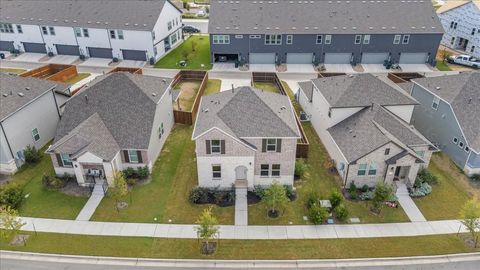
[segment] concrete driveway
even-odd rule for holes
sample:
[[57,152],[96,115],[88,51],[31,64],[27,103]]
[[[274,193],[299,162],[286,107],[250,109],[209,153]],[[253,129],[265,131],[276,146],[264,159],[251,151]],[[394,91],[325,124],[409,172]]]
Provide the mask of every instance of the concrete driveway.
[[109,65],[112,61],[112,59],[102,58],[88,58],[82,63],[78,64],[78,66],[86,66],[103,67],[109,67]]
[[431,72],[435,71],[428,65],[424,64],[400,64],[400,68],[402,69],[402,72]]
[[75,61],[79,59],[79,56],[65,55],[58,55],[54,56],[45,61],[45,63],[62,64],[66,64],[66,65],[74,63]]
[[214,71],[238,71],[238,68],[235,68],[235,64],[233,63],[214,63],[212,69]]
[[325,64],[326,72],[341,73],[357,73],[350,64]]
[[45,57],[46,55],[47,54],[37,53],[23,53],[13,59],[11,59],[12,61],[25,62],[39,62],[41,58]]
[[0,53],[4,54],[5,59],[11,56],[11,53],[7,51],[0,51]]
[[363,68],[365,73],[383,73],[390,72],[381,64],[361,64]]
[[287,72],[298,73],[311,73],[315,72],[314,66],[311,64],[287,64]]
[[144,67],[147,63],[146,61],[128,60],[123,60],[117,65],[120,67]]
[[275,64],[250,64],[249,67],[249,71],[252,72],[276,72],[276,69]]

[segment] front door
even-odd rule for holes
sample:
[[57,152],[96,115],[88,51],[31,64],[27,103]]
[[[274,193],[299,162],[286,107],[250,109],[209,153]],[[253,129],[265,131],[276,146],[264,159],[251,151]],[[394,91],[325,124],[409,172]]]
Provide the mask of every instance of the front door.
[[395,174],[396,175],[394,175],[397,180],[398,180],[400,173],[401,168],[399,165],[397,168],[396,166]]

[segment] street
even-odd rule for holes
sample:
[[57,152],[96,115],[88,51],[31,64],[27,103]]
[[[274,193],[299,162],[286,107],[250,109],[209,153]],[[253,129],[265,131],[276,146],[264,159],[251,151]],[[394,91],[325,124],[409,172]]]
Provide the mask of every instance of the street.
[[194,27],[199,29],[201,32],[202,33],[208,33],[208,24],[209,20],[205,19],[184,19],[182,20],[184,25],[190,25]]

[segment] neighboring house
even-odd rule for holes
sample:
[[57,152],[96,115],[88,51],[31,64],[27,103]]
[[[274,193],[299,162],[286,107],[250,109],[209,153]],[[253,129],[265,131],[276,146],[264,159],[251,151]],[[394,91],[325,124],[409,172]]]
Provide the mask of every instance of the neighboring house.
[[158,61],[168,50],[177,45],[183,40],[181,11],[167,0],[140,0],[120,1],[112,0],[90,1],[60,0],[1,0],[0,5],[0,51],[7,51],[18,50],[22,52],[49,53],[64,55],[83,55],[87,57],[113,58],[145,61],[152,58]]
[[24,150],[29,145],[40,149],[54,138],[56,128],[61,116],[60,106],[70,97],[70,92],[69,85],[51,81],[34,78],[17,76],[0,72],[0,173],[9,174],[14,174],[25,161]]
[[339,76],[317,79],[300,83],[300,89],[298,95],[298,100],[304,111],[311,120],[312,124],[326,148],[346,186],[353,182],[358,186],[368,185],[372,186],[381,181],[389,183],[396,180],[402,181],[408,184],[413,184],[417,174],[422,167],[428,166],[434,148],[419,132],[409,125],[416,101],[387,81],[387,77],[379,77],[369,74]]
[[297,139],[301,137],[295,118],[292,106],[287,96],[246,87],[241,87],[208,96],[202,98],[192,138],[196,143],[196,154],[199,186],[211,188],[230,188],[239,180],[247,181],[247,185],[250,189],[256,186],[268,186],[275,180],[284,185],[293,185]]
[[54,143],[46,150],[51,156],[56,174],[61,175],[65,174],[75,175],[79,185],[84,186],[94,184],[96,179],[106,179],[110,185],[115,173],[130,167],[135,168],[147,166],[151,169],[160,152],[162,147],[174,124],[171,90],[171,79],[119,72],[109,74],[95,79],[90,85],[73,96],[66,104],[64,113],[57,129]]
[[469,175],[480,173],[480,72],[470,73],[466,72],[458,75],[448,75],[437,77],[414,79],[409,93],[421,104],[414,109],[412,122],[417,129],[436,146],[445,153],[462,169]]
[[322,63],[329,64],[383,64],[385,60],[403,64],[434,64],[436,55],[443,32],[442,26],[438,19],[430,1],[402,1],[398,0],[380,1],[260,1],[246,0],[244,1],[212,1],[209,23],[211,50],[211,62],[240,60],[252,64],[271,64],[275,63],[300,64]]
[[480,58],[480,0],[470,1],[448,1],[441,7],[437,10],[438,16],[443,26],[445,33],[442,40],[442,44],[453,49],[464,51],[470,55]]

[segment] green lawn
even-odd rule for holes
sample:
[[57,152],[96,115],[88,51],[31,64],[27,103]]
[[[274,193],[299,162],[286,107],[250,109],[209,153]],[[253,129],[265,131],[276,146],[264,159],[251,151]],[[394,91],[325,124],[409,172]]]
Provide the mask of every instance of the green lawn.
[[[190,224],[194,223],[201,212],[208,205],[197,205],[191,204],[188,200],[188,195],[191,189],[198,184],[197,175],[197,170],[194,151],[195,151],[195,144],[191,139],[193,127],[191,126],[176,125],[166,142],[158,159],[155,164],[151,175],[152,179],[151,183],[141,186],[134,187],[131,194],[132,202],[126,209],[122,210],[118,213],[114,207],[114,200],[108,197],[103,199],[93,216],[93,220],[102,221],[145,222],[153,222],[156,217],[159,223],[166,223],[170,220],[174,223],[185,223]],[[233,224],[234,218],[234,207],[214,207],[213,210],[218,219],[221,224]]]
[[66,81],[65,82],[65,83],[70,84],[74,84],[90,76],[90,73],[79,73],[74,77],[73,77],[70,79]]
[[[184,41],[181,45],[174,49],[156,63],[155,68],[175,69],[211,70],[212,64],[210,62],[210,51],[209,36],[192,36]],[[184,59],[183,53],[187,51],[188,55],[187,66],[181,67],[178,63]],[[195,44],[195,51],[192,50],[192,44]]]
[[464,235],[447,235],[407,237],[344,239],[298,240],[219,240],[217,253],[208,257],[200,255],[198,239],[174,239],[134,237],[111,237],[40,233],[36,236],[31,233],[26,246],[9,246],[4,239],[0,240],[1,249],[18,251],[76,255],[127,257],[165,258],[178,259],[234,259],[238,260],[253,259],[330,259],[353,258],[388,257],[434,255],[474,252],[479,252],[480,248],[472,249],[467,247],[463,239]]
[[[38,164],[32,165],[25,165],[12,177],[12,181],[20,185],[24,186],[24,194],[29,196],[23,200],[23,202],[19,209],[19,214],[23,216],[49,218],[70,219],[75,219],[78,214],[86,202],[88,198],[71,196],[65,194],[57,191],[52,191],[43,187],[42,182],[42,175],[47,174],[54,175],[53,167],[50,156],[43,154],[41,160]],[[41,149],[42,153],[46,150],[45,149]]]
[[436,68],[440,71],[451,71],[451,69],[447,64],[440,60],[438,60],[436,64]]
[[207,85],[206,89],[205,90],[203,95],[205,96],[216,93],[220,92],[221,86],[221,80],[215,79],[209,79]]
[[278,88],[275,84],[267,82],[256,82],[255,84],[254,82],[254,87],[260,89],[264,90],[265,91],[276,93],[280,93],[279,89]]
[[480,187],[471,185],[470,181],[452,161],[444,153],[438,153],[433,155],[428,169],[438,177],[439,183],[433,186],[433,190],[431,194],[425,197],[414,199],[415,202],[418,207],[427,220],[456,219],[460,217],[459,213],[465,202],[473,195],[480,195]]
[[18,74],[22,73],[26,71],[25,69],[8,68],[0,68],[0,72],[11,73]]

